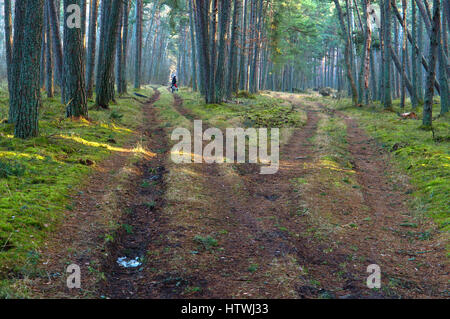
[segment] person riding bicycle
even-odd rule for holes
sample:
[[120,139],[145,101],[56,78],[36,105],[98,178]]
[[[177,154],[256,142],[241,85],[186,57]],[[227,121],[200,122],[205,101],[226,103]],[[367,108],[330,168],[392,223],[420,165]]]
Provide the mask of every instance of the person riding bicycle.
[[177,81],[176,75],[175,74],[172,78],[172,87],[171,85],[172,91],[173,91],[175,87],[177,91],[178,90]]

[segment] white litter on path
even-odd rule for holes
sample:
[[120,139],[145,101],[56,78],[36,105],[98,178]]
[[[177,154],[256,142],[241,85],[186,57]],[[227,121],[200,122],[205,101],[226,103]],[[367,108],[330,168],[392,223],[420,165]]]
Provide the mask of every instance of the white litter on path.
[[140,262],[139,261],[139,257],[137,257],[134,259],[128,259],[128,257],[120,257],[117,259],[117,263],[121,266],[125,268],[134,268],[139,266],[143,264]]

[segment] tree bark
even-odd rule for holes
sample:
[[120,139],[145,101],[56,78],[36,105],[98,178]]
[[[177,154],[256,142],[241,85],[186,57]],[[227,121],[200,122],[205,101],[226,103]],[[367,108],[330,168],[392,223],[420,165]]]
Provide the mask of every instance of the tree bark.
[[198,91],[197,78],[197,48],[195,40],[195,29],[194,25],[193,8],[193,3],[192,5],[193,0],[188,0],[189,4],[189,13],[190,27],[191,43],[192,57],[191,55],[192,79],[192,87],[194,91]]
[[440,29],[440,0],[433,0],[433,14],[431,34],[430,42],[429,55],[429,69],[427,75],[425,97],[423,111],[423,119],[422,123],[425,128],[428,128],[432,126],[432,111],[434,90],[435,72],[438,49]]
[[239,39],[238,35],[242,9],[242,0],[234,0],[234,5],[232,33],[230,47],[229,67],[230,73],[228,77],[227,92],[227,98],[231,98],[232,93],[237,93],[238,69],[237,61],[238,55]]
[[402,22],[403,29],[402,36],[402,62],[401,83],[401,107],[404,108],[405,106],[405,97],[406,65],[406,48],[407,42],[406,37],[406,33],[404,30],[408,29],[407,28],[406,20],[407,4],[406,0],[402,0],[403,24]]
[[210,32],[210,68],[209,73],[210,71],[209,86],[209,95],[208,99],[211,103],[215,103],[216,93],[215,81],[217,62],[217,43],[216,39],[218,20],[217,22],[218,8],[218,0],[213,0],[212,10],[212,14]]
[[[56,7],[55,0],[46,0],[48,1],[51,24],[52,34],[52,40],[54,51],[55,62],[55,66],[58,82],[62,90],[64,86],[63,83],[63,52],[61,38],[60,33],[58,11],[59,13],[59,7],[60,6]],[[63,96],[63,91],[62,93]]]
[[121,82],[122,94],[127,93],[127,81],[126,77],[127,71],[127,62],[128,42],[129,20],[129,15],[131,3],[129,0],[123,0],[123,33],[122,42],[123,40],[122,47],[122,59],[121,78]]
[[135,15],[135,68],[135,72],[134,85],[135,89],[139,89],[141,85],[141,72],[142,50],[142,27],[143,17],[142,19],[143,11],[142,13],[143,7],[142,0],[136,0]]
[[221,8],[219,18],[220,25],[219,36],[219,44],[217,68],[216,72],[215,81],[215,102],[221,102],[225,95],[225,81],[226,59],[226,37],[230,24],[231,0],[221,0]]
[[47,38],[46,45],[47,45],[46,52],[46,85],[47,97],[51,98],[54,96],[53,73],[53,55],[52,57],[53,48],[51,38],[51,30],[49,8],[49,2],[45,0],[44,9],[46,12],[46,30],[45,30]]
[[[448,112],[449,104],[449,88],[446,69],[447,65],[447,59],[445,53],[446,48],[444,44],[444,38],[447,37],[445,28],[439,28],[438,39],[439,42],[438,49],[439,73],[439,81],[441,85],[441,90],[440,94],[441,98],[440,100],[441,104],[441,108],[440,113],[442,115]],[[444,27],[445,25],[444,20],[446,16],[442,15],[442,20]]]
[[122,36],[123,24],[123,20],[122,13],[123,15],[123,10],[121,10],[119,18],[118,29],[116,35],[117,39],[116,40],[117,44],[116,45],[116,58],[115,69],[116,73],[115,74],[115,78],[117,89],[119,95],[122,94],[123,89],[122,88],[121,73],[122,75],[122,67],[123,58],[122,60],[123,49],[122,44],[123,46]]
[[9,97],[9,114],[8,123],[16,123],[16,120],[18,107],[20,95],[20,89],[19,85],[20,83],[22,56],[22,48],[24,40],[24,24],[23,22],[25,18],[27,2],[26,0],[16,1],[15,7],[14,20],[14,35],[12,51],[11,64],[10,74],[11,78],[9,82],[9,87],[10,92]]
[[338,15],[338,17],[344,37],[345,43],[345,52],[344,57],[346,69],[347,77],[350,84],[352,95],[352,100],[355,107],[358,103],[358,95],[356,85],[352,73],[352,69],[350,61],[350,39],[346,28],[342,11],[339,0],[334,0],[334,1]]
[[211,68],[210,63],[210,54],[208,42],[209,42],[208,28],[207,23],[208,23],[206,13],[207,13],[206,2],[205,0],[196,0],[194,1],[196,12],[196,18],[198,22],[197,31],[198,42],[199,46],[200,64],[200,71],[205,97],[206,103],[211,103],[211,96],[213,92],[210,92],[210,72]]
[[[254,51],[253,55],[251,71],[251,75],[250,92],[255,93],[259,90],[258,82],[257,78],[259,70],[259,65],[260,43],[263,15],[263,0],[259,0],[259,1],[255,1],[255,19],[256,25],[254,42]],[[258,2],[260,3],[258,7]]]
[[[411,52],[412,72],[412,86],[413,94],[411,97],[412,108],[414,109],[417,108],[418,103],[417,99],[418,85],[417,86],[418,80],[417,78],[418,74],[417,70],[420,66],[418,60],[418,52],[413,48],[417,47],[417,11],[416,6],[414,0],[411,0],[412,14],[411,18],[412,30],[412,48]],[[407,31],[404,27],[403,31],[406,35]]]
[[4,5],[4,23],[5,39],[6,61],[7,72],[8,86],[10,92],[11,90],[11,80],[12,82],[11,75],[12,53],[12,47],[13,43],[12,36],[12,17],[11,0],[5,0]]
[[[84,45],[82,29],[76,27],[72,28],[68,27],[67,23],[64,23],[64,69],[64,102],[66,106],[66,117],[87,117],[88,113],[85,86],[85,64]],[[67,21],[69,14],[67,11],[68,6],[75,4],[76,5],[81,5],[81,0],[64,0],[64,20]]]
[[391,2],[392,1],[388,0],[383,1],[384,7],[383,5],[384,13],[384,21],[381,22],[384,23],[384,44],[386,49],[384,52],[384,68],[383,91],[384,89],[383,96],[384,109],[392,109],[391,83],[390,79],[391,73],[391,50],[388,49],[391,47]]
[[244,9],[243,24],[243,28],[241,32],[242,35],[240,60],[239,75],[239,87],[242,91],[246,89],[247,78],[247,74],[245,66],[246,57],[247,53],[247,42],[246,44],[247,39],[247,35],[248,7],[248,0],[242,0],[245,2],[243,3]]
[[[104,16],[105,20],[102,19],[102,25],[103,23],[101,39],[104,41],[104,50],[103,57],[100,59],[102,63],[98,65],[98,73],[96,89],[96,105],[103,108],[108,108],[110,102],[112,98],[111,91],[111,82],[114,83],[114,77],[113,73],[114,67],[114,58],[117,36],[116,38],[117,26],[119,19],[119,14],[122,7],[122,0],[111,0],[110,9],[106,11],[108,14]],[[104,7],[107,2],[103,2]],[[108,23],[105,22],[107,18]]]
[[87,98],[91,99],[93,96],[94,79],[95,61],[97,37],[97,26],[98,6],[99,0],[91,0],[90,4],[89,17],[88,43],[87,53],[86,74],[86,92]]
[[43,10],[44,6],[44,0],[17,0],[15,5],[24,11],[24,19],[20,21],[20,16],[16,15],[16,21],[15,26],[19,24],[25,25],[23,37],[23,41],[17,41],[21,46],[20,72],[18,93],[20,91],[20,96],[13,102],[17,102],[17,113],[14,133],[15,137],[24,139],[38,136],[38,108],[40,104],[39,67],[39,55],[41,50],[42,40],[43,21],[44,14]]

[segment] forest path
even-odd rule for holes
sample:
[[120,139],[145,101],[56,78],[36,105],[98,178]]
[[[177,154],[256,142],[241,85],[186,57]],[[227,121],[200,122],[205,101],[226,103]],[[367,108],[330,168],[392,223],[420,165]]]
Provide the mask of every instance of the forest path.
[[[309,209],[301,189],[297,188],[296,181],[309,174],[317,158],[311,139],[317,134],[318,124],[322,111],[317,107],[307,107],[308,120],[303,128],[295,128],[288,144],[282,147],[279,173],[271,175],[259,175],[259,165],[245,164],[179,164],[170,166],[168,198],[165,213],[166,221],[159,229],[161,240],[150,245],[149,250],[154,258],[148,259],[147,278],[143,282],[152,283],[152,287],[143,288],[142,297],[165,298],[199,297],[236,298],[259,298],[338,297],[353,293],[356,298],[372,294],[363,284],[365,269],[359,274],[350,267],[344,266],[346,273],[342,280],[336,280],[336,274],[342,271],[341,264],[345,262],[346,254],[338,249],[328,251],[328,244],[314,238],[314,225],[305,219],[304,213]],[[189,121],[199,119],[193,111],[185,107],[180,95],[174,95],[173,108]],[[315,202],[323,199],[317,190],[308,194]],[[172,183],[170,175],[177,179],[181,179],[184,183]],[[177,198],[171,198],[172,188],[176,188]],[[186,187],[186,184],[198,185],[198,188]],[[204,120],[204,129],[209,126]]]
[[[445,273],[444,247],[428,230],[432,226],[424,221],[409,231],[408,226],[413,223],[405,204],[411,199],[405,193],[409,186],[403,179],[392,178],[387,154],[359,128],[356,121],[316,103],[307,103],[296,95],[290,95],[287,99],[297,108],[307,111],[307,122],[303,127],[294,129],[288,143],[281,146],[280,168],[277,174],[259,175],[259,164],[177,164],[166,162],[167,172],[164,176],[165,199],[151,223],[145,224],[147,251],[145,262],[135,281],[128,282],[126,274],[123,282],[112,275],[107,282],[110,297],[165,298],[363,298],[434,297],[445,295]],[[382,289],[375,291],[366,287],[367,267],[372,264],[380,265],[382,273]],[[172,108],[189,122],[199,118],[192,110],[185,107],[181,96],[175,94]],[[208,121],[203,121],[204,129],[209,127]],[[133,243],[132,235],[125,241]]]
[[[149,260],[148,267],[154,270],[146,281],[154,283],[153,288],[148,290],[145,297],[166,298],[194,297],[239,298],[262,297],[279,297],[288,296],[284,288],[274,287],[280,283],[269,284],[270,279],[266,274],[271,271],[271,265],[273,258],[281,253],[280,243],[273,239],[279,237],[277,230],[260,216],[254,215],[254,197],[236,172],[231,164],[179,164],[171,170],[175,178],[181,178],[176,174],[189,169],[189,175],[196,177],[191,182],[201,186],[201,190],[186,189],[183,184],[176,190],[179,195],[190,197],[198,191],[200,199],[194,205],[179,198],[170,203],[177,208],[175,213],[167,212],[168,220],[159,230],[165,240],[158,244],[153,244],[149,250],[154,255],[159,256],[158,260]],[[175,94],[173,108],[188,120],[200,119],[192,112],[183,106],[182,98]],[[176,234],[175,237],[182,239],[173,244],[169,234]],[[265,195],[258,194],[257,201]],[[204,130],[210,125],[204,122]],[[202,233],[193,237],[192,233]]]
[[[164,130],[160,127],[155,108],[153,104],[160,99],[160,91],[154,88],[155,94],[146,104],[145,112],[143,148],[153,151],[153,156],[139,161],[135,166],[139,173],[133,184],[132,194],[132,200],[128,199],[119,206],[123,208],[123,213],[120,222],[121,226],[115,234],[115,240],[108,247],[107,257],[104,262],[102,270],[106,277],[101,286],[101,294],[109,298],[138,298],[140,284],[143,278],[142,274],[147,256],[147,248],[150,242],[158,237],[160,225],[162,221],[161,214],[161,209],[164,205],[164,196],[165,192],[164,175],[166,171],[168,152],[168,139]],[[136,266],[123,266],[127,263],[135,262]],[[124,263],[120,264],[121,258]]]
[[[368,136],[355,119],[297,95],[289,95],[288,100],[304,108],[312,107],[320,112],[319,128],[314,143],[316,158],[305,172],[306,180],[303,191],[302,200],[313,211],[305,222],[318,229],[312,231],[323,254],[315,249],[315,245],[308,245],[309,254],[302,256],[314,264],[321,263],[315,267],[310,264],[311,273],[325,288],[347,297],[361,297],[368,295],[375,297],[441,297],[446,295],[448,278],[448,271],[445,255],[445,244],[430,219],[425,218],[410,208],[412,187],[408,183],[408,179],[393,168],[390,156],[374,139]],[[365,286],[366,267],[371,264],[379,265],[382,273],[382,289],[370,294]],[[342,291],[335,287],[340,281]],[[298,143],[298,139],[291,139],[293,143]]]
[[[25,280],[25,284],[29,287],[31,296],[35,298],[91,298],[106,297],[110,294],[115,297],[127,297],[132,295],[134,290],[135,272],[121,272],[117,267],[115,258],[122,254],[139,255],[145,245],[147,231],[155,228],[150,218],[143,218],[144,212],[147,208],[140,200],[144,191],[142,184],[151,172],[149,168],[153,165],[157,168],[163,166],[163,160],[168,157],[156,151],[167,139],[161,137],[163,130],[150,130],[156,123],[154,103],[159,100],[160,92],[156,89],[154,93],[142,106],[143,113],[147,117],[143,126],[137,130],[133,137],[127,144],[122,146],[123,151],[116,152],[103,162],[98,163],[80,191],[71,198],[73,205],[65,215],[64,221],[48,239],[42,252],[42,263],[37,276]],[[81,289],[68,289],[65,272],[68,264],[77,264],[81,271]],[[121,289],[115,284],[116,280],[127,288]],[[134,232],[137,237],[130,237],[126,230]],[[160,206],[160,199],[155,197],[156,207]],[[158,176],[162,174],[160,169],[151,175]],[[104,285],[107,278],[108,282],[111,286]],[[157,188],[163,190],[163,184]],[[142,222],[145,227],[138,224]]]
[[[66,252],[58,254],[50,247],[49,259],[61,263],[68,261],[82,265],[83,292],[67,289],[64,280],[57,281],[58,289],[50,280],[62,264],[47,265],[46,269],[55,269],[35,287],[36,295],[62,297],[145,298],[354,298],[441,297],[446,294],[448,274],[444,253],[444,243],[440,242],[428,220],[417,221],[407,207],[410,189],[406,179],[391,169],[388,155],[358,125],[357,121],[300,95],[275,93],[270,94],[289,101],[297,109],[308,113],[304,127],[294,128],[288,142],[280,147],[280,170],[274,175],[261,175],[259,164],[175,164],[170,159],[169,124],[161,119],[161,112],[175,112],[186,125],[199,117],[185,105],[180,95],[175,94],[170,104],[154,106],[160,95],[157,89],[144,109],[146,116],[141,148],[151,150],[149,155],[138,159],[120,184],[111,172],[126,166],[127,156],[118,154],[90,179],[87,189],[76,198],[77,208],[61,231],[59,249]],[[111,238],[100,238],[98,217],[113,214],[119,221],[117,230]],[[382,288],[376,291],[366,288],[367,268],[371,264],[379,264],[382,274]],[[126,268],[116,263],[120,257],[127,257],[126,262],[138,257],[139,266]],[[204,130],[211,125],[203,120]]]

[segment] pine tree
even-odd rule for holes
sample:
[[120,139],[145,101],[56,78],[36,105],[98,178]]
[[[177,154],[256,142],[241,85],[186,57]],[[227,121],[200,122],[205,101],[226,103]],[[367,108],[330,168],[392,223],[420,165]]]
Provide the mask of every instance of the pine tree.
[[69,27],[68,20],[71,14],[68,8],[71,5],[81,5],[81,0],[64,0],[64,22],[64,52],[63,62],[64,82],[64,103],[66,106],[66,117],[87,117],[88,113],[85,86],[85,60],[83,34],[82,28],[74,27]]
[[[114,91],[114,74],[115,51],[117,38],[116,34],[117,30],[117,26],[119,21],[120,11],[122,8],[122,0],[113,0],[109,1],[105,0],[102,3],[101,37],[103,44],[100,51],[96,85],[96,105],[103,108],[108,108],[109,104],[112,99],[112,95]],[[111,83],[113,84],[111,88]]]
[[[13,101],[16,112],[15,117],[15,127],[14,136],[20,138],[28,138],[38,136],[38,108],[40,104],[40,85],[39,80],[40,61],[39,56],[41,52],[44,16],[44,0],[17,0],[16,5],[15,26],[19,27],[15,31],[23,30],[23,37],[18,38],[14,37],[14,54],[19,55],[18,61],[20,70],[17,78],[13,78],[13,82],[19,80],[16,86],[18,90],[15,94]],[[17,26],[21,24],[27,26],[22,28]],[[18,15],[18,11],[22,11]]]
[[86,92],[87,98],[93,98],[94,77],[95,61],[97,38],[97,24],[98,8],[99,0],[91,0],[90,4],[89,17],[88,43],[87,53],[86,72]]
[[430,128],[432,125],[432,111],[434,91],[434,85],[436,70],[436,63],[438,51],[440,28],[440,0],[433,0],[433,14],[431,30],[431,34],[429,50],[429,59],[428,63],[429,69],[427,75],[426,83],[425,98],[423,110],[423,119],[422,123],[424,128]]

